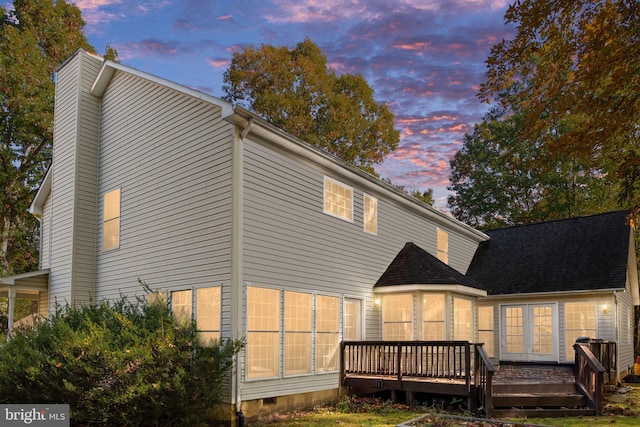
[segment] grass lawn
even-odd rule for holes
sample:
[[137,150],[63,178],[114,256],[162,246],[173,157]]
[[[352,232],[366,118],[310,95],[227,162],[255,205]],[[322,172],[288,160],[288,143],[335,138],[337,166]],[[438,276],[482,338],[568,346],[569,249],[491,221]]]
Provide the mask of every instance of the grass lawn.
[[334,405],[319,407],[312,411],[282,415],[261,423],[251,423],[252,426],[263,427],[298,427],[314,425],[319,427],[378,426],[393,426],[423,416],[423,420],[412,424],[417,427],[436,426],[434,427],[475,426],[494,427],[519,426],[595,427],[616,426],[640,426],[640,385],[631,385],[630,391],[625,393],[608,393],[603,415],[594,417],[539,418],[496,420],[482,420],[460,411],[445,412],[443,404],[412,408],[399,404],[393,404],[388,401],[368,398],[345,398]]

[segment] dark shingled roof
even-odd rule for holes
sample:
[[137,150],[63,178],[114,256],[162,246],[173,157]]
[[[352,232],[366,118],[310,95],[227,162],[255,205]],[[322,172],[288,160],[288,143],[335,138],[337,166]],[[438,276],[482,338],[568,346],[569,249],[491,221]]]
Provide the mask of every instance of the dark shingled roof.
[[413,284],[442,284],[461,285],[484,290],[470,279],[466,277],[413,243],[408,241],[397,255],[373,287],[404,285]]
[[470,278],[486,287],[489,295],[519,294],[562,291],[574,291],[624,288],[626,283],[630,230],[627,219],[627,210],[596,215],[486,231],[491,240],[481,243],[466,274]]

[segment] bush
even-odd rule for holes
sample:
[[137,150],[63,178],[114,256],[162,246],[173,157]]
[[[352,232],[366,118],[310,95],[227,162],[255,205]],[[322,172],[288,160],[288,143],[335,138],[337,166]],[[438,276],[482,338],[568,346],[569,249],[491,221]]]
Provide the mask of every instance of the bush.
[[105,302],[88,306],[59,308],[51,318],[40,322],[32,329],[17,331],[10,341],[0,350],[0,403],[70,403],[73,424],[144,425],[194,425],[204,423],[208,411],[220,401],[232,367],[234,355],[245,345],[242,341],[226,340],[206,345],[199,339],[194,324],[182,322],[174,318],[166,301],[159,299],[150,304],[139,298],[134,304],[124,298],[111,304]]

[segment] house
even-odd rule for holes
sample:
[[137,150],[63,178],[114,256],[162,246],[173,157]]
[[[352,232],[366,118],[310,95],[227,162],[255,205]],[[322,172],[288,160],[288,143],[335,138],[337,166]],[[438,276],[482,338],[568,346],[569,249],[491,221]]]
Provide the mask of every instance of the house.
[[[553,338],[573,339],[575,334],[618,340],[637,300],[638,282],[631,239],[611,254],[612,241],[600,250],[617,263],[623,256],[627,270],[626,282],[620,286],[617,269],[614,282],[586,288],[579,298],[554,292],[517,294],[493,293],[494,278],[485,277],[482,262],[503,256],[493,243],[502,241],[500,234],[480,232],[275,127],[249,111],[200,92],[79,50],[58,69],[55,108],[53,163],[32,203],[31,212],[41,219],[41,263],[39,271],[0,278],[0,290],[6,291],[12,305],[17,296],[38,300],[41,314],[51,313],[57,303],[79,303],[145,294],[137,279],[169,294],[173,309],[193,316],[204,338],[247,338],[247,347],[238,357],[226,400],[229,418],[239,409],[248,417],[261,412],[333,400],[339,395],[340,341],[379,340],[484,340],[499,360],[503,341],[510,351],[511,335],[504,339],[500,320],[513,318],[512,307],[523,307],[522,317],[550,304],[557,331]],[[560,326],[571,303],[595,301],[596,328]],[[548,361],[565,362],[566,346],[557,345]],[[535,360],[523,349],[521,357],[509,355],[513,360]],[[587,309],[576,305],[571,313],[588,316]],[[583,248],[576,249],[557,257],[576,257]],[[601,316],[606,301],[609,305],[609,316]],[[626,349],[619,361],[629,363]],[[623,220],[618,213],[609,220]]]
[[471,279],[487,286],[489,294],[478,303],[479,340],[485,342],[491,355],[503,361],[531,362],[536,361],[565,363],[574,361],[573,345],[580,336],[613,341],[617,343],[618,372],[622,372],[634,364],[634,320],[633,306],[640,305],[635,243],[632,229],[628,224],[628,212],[620,211],[596,215],[486,231],[491,239],[481,244],[466,274]]

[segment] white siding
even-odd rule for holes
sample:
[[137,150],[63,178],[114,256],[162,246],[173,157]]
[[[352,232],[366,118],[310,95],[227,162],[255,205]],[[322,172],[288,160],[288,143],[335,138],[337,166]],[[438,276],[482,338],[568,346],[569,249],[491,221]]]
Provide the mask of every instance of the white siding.
[[[233,127],[220,119],[220,108],[127,73],[116,72],[103,97],[101,127],[98,204],[93,219],[97,226],[97,262],[98,298],[116,299],[121,295],[139,295],[143,292],[138,282],[138,277],[154,288],[166,291],[189,288],[198,285],[222,285],[223,307],[229,304],[231,252],[231,148]],[[117,187],[121,188],[120,247],[114,250],[102,251],[102,195]],[[230,336],[229,309],[223,309],[222,336]]]
[[97,126],[96,116],[98,105],[95,98],[88,92],[101,64],[100,60],[92,56],[80,52],[60,69],[57,76],[54,129],[53,161],[54,165],[51,195],[51,234],[49,298],[50,307],[57,303],[75,302],[76,298],[86,302],[94,291],[92,238],[92,227],[85,229],[88,223],[92,200],[95,196],[95,165]]
[[[244,257],[243,280],[256,286],[264,286],[364,298],[367,328],[364,339],[380,339],[379,310],[373,309],[373,286],[406,242],[411,241],[436,256],[436,227],[444,228],[449,234],[450,247],[449,258],[451,267],[466,271],[477,246],[446,225],[428,221],[418,211],[400,205],[381,190],[377,192],[362,188],[355,181],[295,157],[287,152],[253,141],[245,140],[244,165]],[[338,387],[337,376],[315,375],[302,380],[284,379],[273,381],[247,382],[243,387],[243,398],[266,397],[288,393],[300,383],[305,383],[304,392]],[[353,188],[354,216],[352,223],[323,213],[323,194],[324,176],[328,176]],[[378,199],[378,229],[376,236],[363,231],[363,196],[364,192]]]

